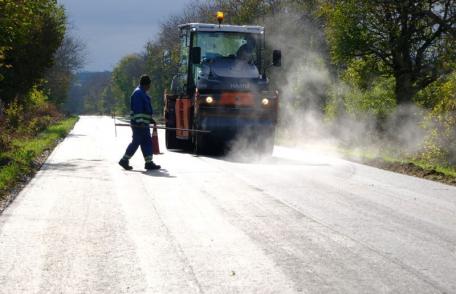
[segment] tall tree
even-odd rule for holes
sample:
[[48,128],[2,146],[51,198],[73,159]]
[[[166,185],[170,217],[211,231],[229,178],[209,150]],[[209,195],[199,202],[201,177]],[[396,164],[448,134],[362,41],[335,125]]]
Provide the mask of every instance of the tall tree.
[[115,102],[110,91],[112,87],[111,79],[112,77],[112,72],[81,72],[76,74],[68,95],[69,97],[65,102],[64,108],[67,112],[78,114],[87,113],[91,114],[102,113],[111,113],[114,108]]
[[59,107],[61,107],[67,98],[69,89],[74,78],[76,71],[81,69],[84,64],[85,54],[84,56],[85,44],[78,39],[67,33],[61,45],[56,52],[54,56],[54,64],[46,73],[45,79],[47,80],[46,86],[49,96],[49,100]]
[[451,71],[456,59],[454,44],[455,40],[456,12],[456,0],[396,0],[368,1],[342,0],[325,6],[324,11],[328,18],[327,31],[332,49],[332,56],[337,63],[344,65],[357,58],[366,58],[377,61],[379,74],[392,75],[395,79],[395,93],[398,103],[410,103],[417,92],[436,80],[442,75]]
[[56,0],[36,0],[32,1],[20,0],[2,0],[0,3],[0,60],[0,96],[6,104],[10,103],[13,99],[17,99],[21,102],[29,91],[39,80],[43,78],[45,71],[52,66],[53,58],[55,52],[63,40],[66,28],[65,24],[66,22],[64,9],[58,5]]
[[116,110],[122,112],[126,112],[130,107],[130,96],[134,89],[139,83],[139,77],[146,72],[145,63],[145,56],[137,54],[132,54],[122,58],[118,65],[114,69],[112,75],[112,79],[113,93],[117,101]]
[[106,113],[109,114],[111,109],[108,107],[109,99],[106,95],[110,88],[111,76],[110,72],[101,72],[99,73],[91,73],[91,77],[84,86],[84,94],[82,98],[84,102],[84,112],[92,114],[102,114]]

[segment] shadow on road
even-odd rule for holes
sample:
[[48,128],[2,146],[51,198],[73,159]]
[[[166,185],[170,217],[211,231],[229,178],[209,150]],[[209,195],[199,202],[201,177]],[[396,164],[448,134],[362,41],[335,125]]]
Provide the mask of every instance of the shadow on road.
[[67,138],[72,138],[72,137],[76,138],[83,137],[87,137],[87,135],[83,134],[75,134],[71,133],[67,135]]
[[210,154],[192,154],[188,152],[181,150],[167,150],[175,153],[188,154],[196,158],[208,158],[216,160],[229,162],[234,163],[250,164],[273,165],[282,165],[303,166],[326,167],[333,165],[322,160],[321,162],[315,159],[294,159],[284,158],[276,156],[253,154],[251,156],[245,155],[217,154],[218,155]]
[[[75,171],[81,168],[81,166],[76,164],[68,163],[45,163],[42,167],[43,170],[49,170],[68,171]],[[86,168],[88,167],[83,167]]]
[[50,170],[67,171],[74,171],[84,169],[86,170],[96,168],[99,164],[96,163],[103,162],[103,160],[95,159],[75,159],[66,162],[54,163],[44,163],[42,169]]
[[282,165],[305,166],[319,166],[324,167],[331,166],[331,164],[323,162],[311,161],[299,159],[290,159],[273,156],[265,156],[243,157],[219,156],[203,156],[212,159],[219,160],[234,163],[250,164],[271,165]]
[[171,178],[175,178],[177,177],[172,175],[165,169],[161,169],[159,170],[147,171],[143,171],[133,170],[129,172],[131,172],[140,173],[149,176],[154,177]]

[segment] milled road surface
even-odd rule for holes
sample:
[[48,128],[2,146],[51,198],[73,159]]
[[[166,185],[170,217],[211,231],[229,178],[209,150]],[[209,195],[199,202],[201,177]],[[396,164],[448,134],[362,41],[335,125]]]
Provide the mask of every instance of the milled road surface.
[[128,128],[118,129],[118,138],[114,137],[113,121],[109,118],[83,117],[70,135],[52,154],[43,168],[0,218],[0,293],[332,293],[456,293],[456,188],[308,152],[276,147],[273,157],[254,162],[244,162],[230,159],[212,158],[168,151],[154,159],[166,169],[159,172],[144,172],[140,152],[131,160],[136,170],[129,173],[116,165],[131,135]]

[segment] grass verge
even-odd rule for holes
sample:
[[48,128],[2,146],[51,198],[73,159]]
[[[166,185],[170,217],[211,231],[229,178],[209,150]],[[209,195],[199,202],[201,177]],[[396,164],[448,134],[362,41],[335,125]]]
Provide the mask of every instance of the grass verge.
[[19,183],[24,181],[34,173],[41,166],[43,155],[50,152],[58,143],[60,139],[64,138],[71,131],[78,119],[77,117],[69,117],[47,127],[43,132],[32,138],[18,138],[13,140],[12,145],[12,150],[7,152],[0,152],[0,201]]
[[447,184],[456,186],[456,167],[438,165],[427,163],[428,162],[412,159],[402,159],[384,155],[373,155],[366,152],[362,152],[358,151],[354,152],[350,150],[343,150],[344,157],[350,160],[356,161],[364,164],[395,172],[401,173]]

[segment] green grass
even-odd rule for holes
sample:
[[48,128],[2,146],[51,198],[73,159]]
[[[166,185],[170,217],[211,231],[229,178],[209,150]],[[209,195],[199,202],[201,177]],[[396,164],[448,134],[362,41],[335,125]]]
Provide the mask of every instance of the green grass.
[[357,158],[361,160],[381,160],[387,163],[412,164],[425,170],[429,171],[434,170],[447,176],[456,177],[456,167],[439,165],[440,164],[432,164],[422,160],[418,160],[411,158],[402,158],[394,157],[390,155],[383,154],[379,154],[375,152],[371,152],[367,150],[360,150],[340,149],[341,153],[348,158]]
[[13,146],[12,151],[0,153],[0,158],[6,159],[10,162],[8,164],[0,168],[0,196],[16,185],[19,180],[26,175],[29,175],[33,173],[35,168],[33,162],[42,155],[44,151],[53,149],[57,143],[59,139],[64,138],[71,131],[78,119],[77,117],[70,117],[51,125],[46,129],[34,138],[24,139],[15,139],[12,144]]
[[420,167],[425,170],[434,170],[448,176],[456,177],[456,168],[438,165],[434,165],[427,163],[423,161],[415,160],[407,160],[409,161],[405,161],[405,163],[412,163],[419,167]]

